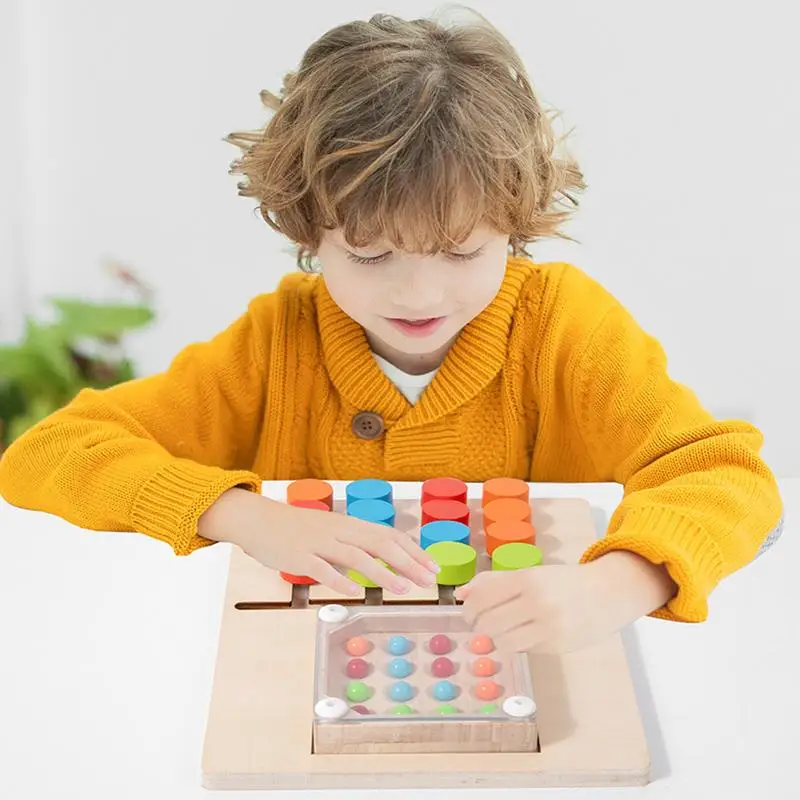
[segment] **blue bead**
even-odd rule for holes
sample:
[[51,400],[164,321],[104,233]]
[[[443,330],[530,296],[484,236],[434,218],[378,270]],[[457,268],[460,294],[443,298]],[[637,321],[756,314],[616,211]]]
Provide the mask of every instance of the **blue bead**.
[[445,680],[441,680],[436,683],[433,688],[434,697],[438,700],[443,701],[448,701],[453,700],[456,696],[456,687],[451,681]]
[[398,681],[390,687],[390,696],[393,701],[403,703],[409,701],[413,696],[413,688],[407,681]]
[[432,521],[424,525],[420,528],[420,546],[425,549],[435,542],[450,541],[458,542],[469,545],[470,541],[470,530],[467,525],[454,521],[448,520]]
[[361,479],[349,483],[346,488],[346,502],[348,507],[353,502],[364,500],[380,500],[391,504],[393,501],[393,493],[391,484],[386,481],[378,479]]
[[413,668],[410,662],[404,658],[395,658],[388,664],[388,672],[390,676],[397,678],[407,678],[411,673]]
[[401,635],[395,635],[390,638],[388,644],[388,650],[392,655],[401,656],[407,654],[411,648],[410,640],[406,637]]
[[348,515],[365,521],[389,526],[393,526],[395,521],[395,510],[391,504],[381,500],[358,500],[351,503],[348,507],[347,511]]

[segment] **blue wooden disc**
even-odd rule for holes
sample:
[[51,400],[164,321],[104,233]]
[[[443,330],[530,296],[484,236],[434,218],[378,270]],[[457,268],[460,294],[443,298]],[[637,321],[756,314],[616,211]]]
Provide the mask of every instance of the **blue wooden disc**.
[[468,526],[459,522],[448,520],[438,520],[423,525],[420,530],[420,544],[422,549],[426,549],[433,543],[445,541],[453,541],[469,545],[470,530]]
[[349,483],[346,488],[346,503],[349,509],[350,504],[354,502],[366,500],[378,500],[389,503],[393,503],[393,494],[391,484],[386,481],[378,479],[361,479]]
[[356,500],[349,505],[347,511],[348,515],[365,521],[390,526],[394,526],[395,520],[395,511],[392,505],[382,500],[371,500]]

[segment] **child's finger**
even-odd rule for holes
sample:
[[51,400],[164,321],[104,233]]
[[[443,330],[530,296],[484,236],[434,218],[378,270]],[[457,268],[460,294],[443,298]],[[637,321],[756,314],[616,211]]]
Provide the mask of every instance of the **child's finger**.
[[529,624],[533,621],[531,610],[519,597],[494,606],[479,613],[471,624],[477,630],[495,640],[521,626]]
[[303,571],[303,574],[307,575],[333,591],[347,595],[357,595],[361,590],[360,586],[323,559],[314,557],[309,568]]
[[496,647],[505,652],[523,652],[539,649],[547,640],[546,628],[541,622],[530,621],[511,630],[493,637]]
[[380,558],[393,569],[421,586],[431,586],[435,581],[435,575],[433,569],[429,569],[414,558],[413,548],[419,549],[415,542],[401,532],[397,534],[366,544],[364,549]]
[[397,575],[366,551],[356,546],[336,541],[332,541],[324,550],[320,550],[319,555],[340,566],[347,569],[353,569],[377,585],[399,594],[407,592],[410,588],[407,579]]
[[506,572],[486,572],[479,574],[469,583],[457,589],[455,593],[456,599],[463,602],[462,611],[468,623],[474,626],[482,615],[495,608],[503,605],[513,600],[520,595],[521,591],[518,581],[513,579],[513,575]]

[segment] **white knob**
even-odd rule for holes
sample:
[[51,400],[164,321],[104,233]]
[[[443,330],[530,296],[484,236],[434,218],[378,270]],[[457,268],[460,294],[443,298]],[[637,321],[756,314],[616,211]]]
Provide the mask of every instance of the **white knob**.
[[503,702],[503,711],[509,716],[516,718],[526,718],[534,715],[536,711],[536,705],[532,698],[525,696],[510,696]]
[[347,619],[348,615],[348,611],[345,606],[338,604],[329,604],[321,607],[318,612],[318,618],[322,621],[328,623],[340,623]]
[[326,697],[315,703],[315,713],[317,717],[327,720],[334,720],[342,718],[348,712],[348,707],[343,699],[331,697]]

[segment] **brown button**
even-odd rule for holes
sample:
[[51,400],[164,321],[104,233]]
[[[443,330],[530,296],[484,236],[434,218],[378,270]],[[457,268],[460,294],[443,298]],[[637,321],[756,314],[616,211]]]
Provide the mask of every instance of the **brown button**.
[[353,418],[351,426],[352,430],[357,437],[367,440],[373,440],[378,438],[383,434],[385,427],[383,420],[380,415],[370,412],[361,412]]

